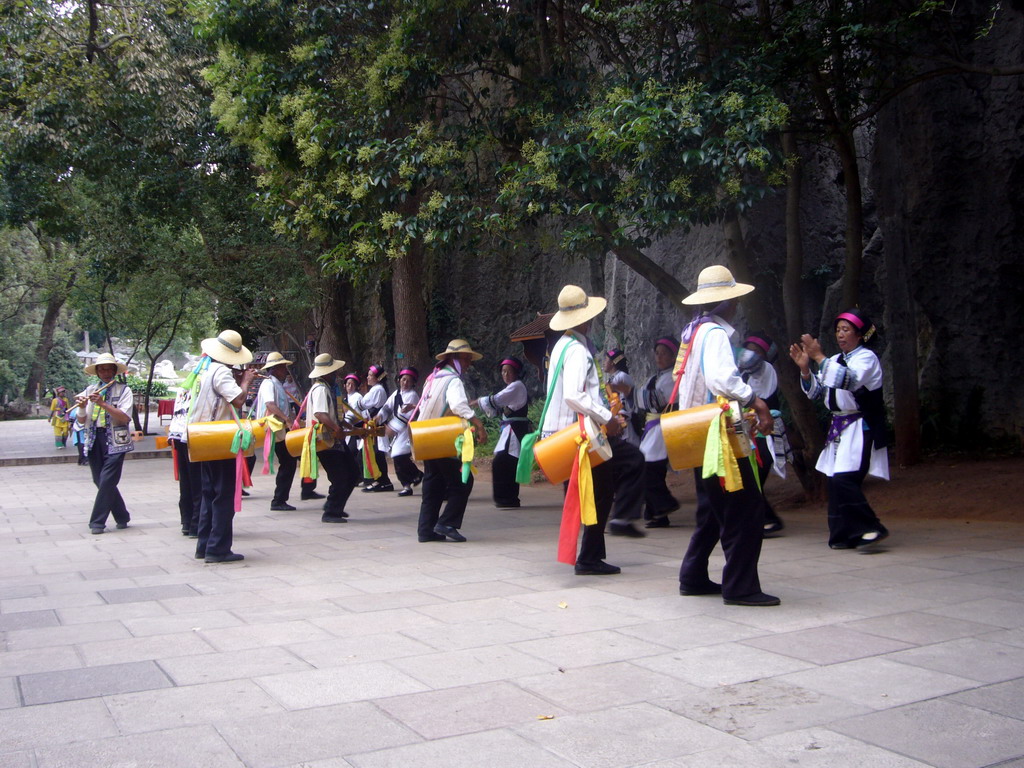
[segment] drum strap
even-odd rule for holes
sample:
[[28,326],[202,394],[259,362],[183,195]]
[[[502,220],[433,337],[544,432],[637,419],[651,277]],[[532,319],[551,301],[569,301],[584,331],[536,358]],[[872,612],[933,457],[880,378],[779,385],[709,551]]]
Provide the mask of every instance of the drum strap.
[[676,401],[679,389],[686,367],[688,360],[697,339],[697,331],[703,323],[699,323],[694,328],[689,343],[681,346],[680,351],[682,358],[681,363],[677,370],[674,386],[666,408],[666,412]]
[[516,474],[516,482],[520,484],[531,484],[534,465],[534,455],[533,446],[539,438],[545,421],[546,415],[552,399],[555,383],[560,377],[567,351],[574,342],[570,342],[563,347],[549,381],[549,385],[547,394],[537,430],[524,436],[521,441],[520,452]]

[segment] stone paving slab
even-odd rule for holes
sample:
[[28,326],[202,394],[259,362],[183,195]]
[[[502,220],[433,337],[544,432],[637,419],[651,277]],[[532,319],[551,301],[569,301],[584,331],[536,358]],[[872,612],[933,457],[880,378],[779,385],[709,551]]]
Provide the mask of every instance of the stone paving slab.
[[[942,521],[885,519],[894,533],[877,555],[827,550],[821,510],[785,511],[786,536],[764,543],[761,582],[784,601],[773,609],[727,607],[717,598],[682,598],[677,593],[678,562],[689,538],[692,500],[686,498],[673,528],[651,531],[645,539],[609,538],[609,560],[623,567],[621,576],[580,578],[554,558],[561,490],[545,485],[523,488],[524,507],[514,512],[493,510],[485,477],[479,482],[466,515],[467,544],[419,544],[414,537],[419,498],[355,494],[346,526],[322,526],[316,502],[296,502],[296,512],[270,512],[271,482],[260,476],[235,521],[235,548],[247,556],[242,563],[210,567],[192,557],[194,543],[178,531],[176,490],[167,462],[132,461],[120,485],[133,517],[130,528],[91,537],[85,524],[93,491],[88,473],[74,465],[0,468],[0,604],[0,766],[223,765],[276,768],[343,768],[381,766],[642,766],[646,768],[827,767],[1011,766],[1024,760],[1024,526],[1009,524]],[[710,568],[717,577],[723,558],[715,553]]]
[[173,686],[171,682],[154,662],[132,662],[112,665],[23,675],[18,678],[24,704],[28,706],[80,699],[90,699],[112,694]]

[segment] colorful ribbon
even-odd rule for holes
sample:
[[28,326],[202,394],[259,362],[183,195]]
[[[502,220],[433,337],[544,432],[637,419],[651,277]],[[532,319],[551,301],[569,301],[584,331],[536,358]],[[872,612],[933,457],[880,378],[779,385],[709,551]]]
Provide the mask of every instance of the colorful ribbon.
[[590,440],[585,431],[582,415],[579,417],[580,435],[575,438],[577,445],[577,459],[573,464],[564,503],[559,535],[557,560],[566,564],[575,565],[576,561],[578,537],[581,525],[597,525],[597,516],[589,451]]
[[[376,438],[372,437],[372,430],[363,438],[363,449],[362,453],[364,476],[376,481],[382,474],[377,463],[375,454]],[[367,422],[367,428],[371,430],[375,424],[372,420]]]
[[476,469],[473,465],[475,447],[473,430],[472,426],[468,426],[462,434],[456,437],[455,444],[457,455],[461,457],[461,479],[464,484],[468,484],[471,474],[476,474]]
[[319,475],[319,461],[315,447],[322,427],[319,423],[314,423],[303,440],[300,455],[300,475],[303,480],[307,479],[314,480],[318,479]]
[[284,430],[286,425],[274,416],[269,414],[261,420],[265,427],[264,450],[264,462],[261,471],[261,475],[271,475],[275,474],[274,462],[275,456],[274,447],[276,440],[276,433]]
[[729,425],[725,415],[730,406],[723,398],[719,398],[721,410],[712,420],[709,426],[704,456],[702,477],[706,479],[715,476],[721,477],[724,489],[728,492],[733,492],[743,489],[743,484],[736,458],[729,439]]

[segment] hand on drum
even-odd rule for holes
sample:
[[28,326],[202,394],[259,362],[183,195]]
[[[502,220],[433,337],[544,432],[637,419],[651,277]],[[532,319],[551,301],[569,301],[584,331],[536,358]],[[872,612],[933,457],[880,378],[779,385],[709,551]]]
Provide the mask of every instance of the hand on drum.
[[624,429],[624,417],[616,414],[605,426],[605,431],[608,437],[616,437],[622,434]]

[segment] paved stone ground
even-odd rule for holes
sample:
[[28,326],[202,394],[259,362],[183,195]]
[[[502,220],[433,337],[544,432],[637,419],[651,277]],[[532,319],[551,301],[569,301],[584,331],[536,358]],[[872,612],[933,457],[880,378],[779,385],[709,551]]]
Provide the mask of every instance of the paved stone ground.
[[131,528],[92,537],[85,524],[93,493],[86,469],[68,465],[0,467],[0,767],[174,766],[457,767],[551,766],[692,768],[809,766],[813,768],[1024,766],[1024,531],[1017,525],[887,520],[894,533],[880,554],[828,551],[821,515],[789,514],[786,537],[765,542],[762,583],[784,601],[780,608],[728,608],[719,599],[679,597],[676,570],[691,528],[653,530],[645,540],[609,538],[610,560],[625,569],[618,577],[577,577],[553,559],[560,492],[547,486],[524,489],[525,509],[511,513],[490,508],[488,483],[480,482],[467,514],[467,543],[418,544],[413,530],[419,500],[356,494],[347,526],[323,526],[312,502],[291,513],[269,512],[269,481],[261,477],[234,526],[244,564],[206,565],[192,558],[193,542],[180,535],[169,462],[143,459],[126,465],[122,488],[133,516]]

